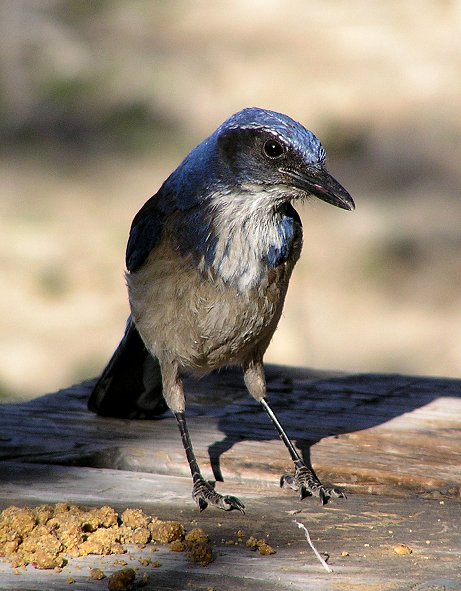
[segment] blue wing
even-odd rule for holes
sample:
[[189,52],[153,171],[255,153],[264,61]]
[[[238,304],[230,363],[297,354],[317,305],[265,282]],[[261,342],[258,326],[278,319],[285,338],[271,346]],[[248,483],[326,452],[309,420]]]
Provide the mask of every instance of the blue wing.
[[174,196],[164,185],[158,192],[146,202],[136,215],[132,223],[126,251],[126,267],[129,272],[135,272],[143,265],[153,248],[155,248],[160,241],[166,218],[173,212],[176,207]]

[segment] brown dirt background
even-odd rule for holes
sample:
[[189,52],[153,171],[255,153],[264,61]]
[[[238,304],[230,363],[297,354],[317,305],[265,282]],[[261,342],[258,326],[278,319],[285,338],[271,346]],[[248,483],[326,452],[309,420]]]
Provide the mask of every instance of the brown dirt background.
[[461,97],[461,2],[454,0],[368,2],[364,0],[330,1],[161,2],[28,0],[0,4],[0,255],[1,259],[0,320],[0,388],[5,399],[31,397],[97,374],[121,336],[128,311],[123,275],[124,252],[129,226],[135,213],[185,154],[233,112],[254,105],[285,112],[315,132],[326,146],[330,171],[352,192],[358,209],[352,214],[312,201],[299,208],[305,228],[305,249],[293,276],[283,317],[265,360],[272,362],[351,371],[380,371],[461,376],[461,201],[460,197]]

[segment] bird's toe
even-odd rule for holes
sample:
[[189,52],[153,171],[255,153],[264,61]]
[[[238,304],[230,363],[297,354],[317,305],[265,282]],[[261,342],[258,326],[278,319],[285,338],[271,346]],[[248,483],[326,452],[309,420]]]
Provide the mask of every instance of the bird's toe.
[[200,511],[205,510],[209,504],[213,505],[225,511],[238,510],[244,513],[244,504],[236,497],[228,495],[224,496],[215,491],[213,483],[205,480],[201,477],[195,477],[192,493],[192,497],[198,505]]
[[221,507],[225,510],[238,510],[242,512],[244,515],[245,511],[244,512],[245,507],[244,505],[237,497],[231,496],[227,496],[227,495],[222,497],[224,507]]
[[330,498],[347,498],[345,493],[341,489],[332,487],[327,487],[322,484],[317,477],[314,472],[303,463],[297,462],[295,465],[295,475],[286,474],[281,477],[279,486],[298,491],[301,500],[309,496],[314,496],[318,497],[323,505],[327,504]]

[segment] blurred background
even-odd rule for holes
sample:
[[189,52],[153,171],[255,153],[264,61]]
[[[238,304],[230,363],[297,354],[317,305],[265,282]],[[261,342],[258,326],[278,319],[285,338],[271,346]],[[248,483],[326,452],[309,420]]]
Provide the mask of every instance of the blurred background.
[[304,223],[305,246],[290,286],[285,311],[266,358],[272,362],[338,370],[399,372],[461,377],[461,2],[456,0],[326,1],[294,0],[172,1],[6,0],[0,3],[0,247],[2,287],[0,291],[0,389],[3,399],[25,398],[56,390],[99,373],[123,333],[128,307],[123,275],[125,246],[132,217],[185,155],[232,113],[246,106],[259,106],[283,112],[302,122],[319,137],[327,150],[329,171],[353,194],[358,209],[352,214],[313,200],[299,207]]

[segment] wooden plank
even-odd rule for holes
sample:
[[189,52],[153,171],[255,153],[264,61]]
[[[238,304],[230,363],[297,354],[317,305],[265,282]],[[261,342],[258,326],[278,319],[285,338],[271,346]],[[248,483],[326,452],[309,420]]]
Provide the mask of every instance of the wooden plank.
[[[461,466],[461,382],[457,380],[423,378],[393,375],[318,376],[304,370],[268,366],[269,401],[303,456],[311,459],[319,475],[326,480],[344,486],[350,491],[398,495],[413,493],[456,498],[460,496]],[[169,414],[157,421],[134,421],[100,418],[85,409],[91,382],[21,404],[4,406],[0,416],[1,460],[78,465],[180,475],[188,475],[188,470],[174,418]],[[187,380],[189,427],[199,461],[208,477],[224,477],[227,481],[259,483],[268,487],[276,484],[281,473],[291,469],[288,454],[259,404],[247,395],[239,372],[228,371],[212,375],[201,381]]]
[[[91,383],[83,384],[21,404],[7,405],[0,408],[0,506],[62,502],[67,501],[91,506],[109,504],[120,510],[134,505],[165,519],[179,519],[187,526],[200,525],[211,535],[216,561],[205,568],[190,564],[184,554],[172,553],[164,546],[155,554],[161,568],[143,567],[139,562],[149,550],[130,547],[126,559],[129,566],[136,565],[139,580],[145,572],[151,577],[144,589],[182,590],[187,589],[226,591],[233,589],[284,590],[406,590],[461,589],[460,571],[461,393],[461,381],[390,375],[325,375],[296,368],[267,367],[270,401],[301,453],[312,460],[321,478],[344,486],[350,492],[348,500],[337,500],[322,508],[316,498],[299,501],[294,493],[278,488],[279,474],[291,468],[287,453],[260,406],[246,394],[239,372],[229,371],[199,381],[187,380],[189,424],[197,455],[207,477],[223,475],[225,481],[217,484],[221,493],[238,495],[246,506],[246,514],[224,513],[212,508],[200,515],[191,498],[191,482],[174,418],[169,414],[157,421],[134,421],[99,418],[85,409]],[[106,583],[88,580],[89,567],[100,567],[109,574],[120,567],[114,562],[121,557],[90,557],[71,560],[61,573],[40,572],[29,567],[17,573],[0,561],[0,589],[25,590],[73,588],[66,581],[72,576],[79,591],[107,588]],[[267,538],[278,552],[266,558],[252,553],[240,543],[228,544],[239,528],[249,535]],[[313,555],[300,529],[292,522],[296,518],[306,525],[318,550],[329,554],[332,573],[327,573]],[[395,543],[407,543],[414,552],[409,556],[398,556],[391,550]]]
[[[4,483],[0,491],[0,506],[6,506],[12,502],[31,505],[64,501],[91,506],[108,504],[120,511],[133,504],[163,519],[179,519],[187,528],[202,527],[212,539],[215,561],[204,568],[189,562],[185,554],[171,552],[168,547],[159,547],[153,558],[162,564],[159,568],[141,565],[139,560],[152,557],[150,548],[141,549],[130,545],[127,555],[106,557],[92,556],[70,560],[61,573],[38,571],[30,567],[16,571],[0,561],[0,588],[11,590],[41,589],[49,591],[75,588],[84,591],[107,588],[106,583],[89,580],[89,568],[98,566],[108,575],[120,568],[115,562],[121,558],[136,569],[138,581],[146,572],[150,579],[145,589],[179,590],[194,589],[205,591],[211,587],[217,591],[252,590],[273,591],[296,590],[379,591],[400,590],[427,591],[436,589],[453,590],[461,588],[460,559],[461,555],[460,504],[453,500],[432,500],[410,495],[402,498],[354,494],[346,501],[340,500],[322,508],[315,499],[299,501],[288,492],[275,487],[268,489],[246,484],[224,483],[220,486],[225,493],[237,492],[247,502],[246,516],[237,512],[227,513],[212,509],[199,514],[190,498],[190,483],[188,478],[102,469],[7,462],[0,464],[0,479]],[[276,554],[264,557],[254,553],[237,541],[236,530],[243,530],[246,536],[265,537],[276,550]],[[305,524],[318,551],[329,555],[328,563],[333,572],[327,573],[313,555],[294,519]],[[406,543],[414,551],[408,556],[398,556],[393,551],[393,545]],[[75,580],[75,585],[66,584],[69,577]]]

